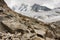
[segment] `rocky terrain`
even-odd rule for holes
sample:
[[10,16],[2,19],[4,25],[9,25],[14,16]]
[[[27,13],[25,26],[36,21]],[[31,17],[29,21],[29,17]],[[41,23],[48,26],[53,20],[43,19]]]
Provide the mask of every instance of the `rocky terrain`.
[[6,3],[2,0],[0,0],[0,40],[60,40],[60,21],[53,23],[49,24],[45,24],[42,22],[38,21],[35,19],[30,18],[17,13],[13,11],[9,8],[7,7]]

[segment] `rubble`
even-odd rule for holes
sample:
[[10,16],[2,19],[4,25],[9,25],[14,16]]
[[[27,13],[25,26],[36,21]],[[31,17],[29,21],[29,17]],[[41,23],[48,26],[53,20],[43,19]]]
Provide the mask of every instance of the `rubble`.
[[35,37],[31,39],[34,40],[46,40],[40,37]]
[[[42,22],[35,19],[30,18],[22,15],[20,14],[18,14],[7,7],[7,6],[3,1],[2,4],[4,3],[4,5],[2,5],[2,9],[6,9],[4,10],[6,11],[0,12],[0,40],[60,40],[60,22],[56,22],[49,24],[45,24]],[[1,3],[2,0],[0,0]],[[1,6],[0,5],[0,7],[1,7]]]
[[35,30],[36,34],[42,35],[44,37],[46,33],[46,31],[44,30]]
[[14,18],[10,18],[12,19],[7,19],[2,21],[2,23],[12,30],[13,31],[19,29],[26,30],[27,29],[26,25],[25,25],[21,23],[17,20]]
[[46,40],[54,40],[56,39],[46,37]]

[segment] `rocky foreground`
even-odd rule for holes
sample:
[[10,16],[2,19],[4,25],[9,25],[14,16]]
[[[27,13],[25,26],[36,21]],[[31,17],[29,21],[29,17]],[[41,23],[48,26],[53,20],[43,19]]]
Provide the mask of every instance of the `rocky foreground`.
[[[0,40],[60,40],[60,21],[58,22],[53,23],[49,24],[45,24],[42,22],[38,21],[35,19],[34,19],[24,16],[12,11],[13,10],[9,9],[3,0],[0,0]],[[47,21],[48,21],[48,20],[47,19]]]

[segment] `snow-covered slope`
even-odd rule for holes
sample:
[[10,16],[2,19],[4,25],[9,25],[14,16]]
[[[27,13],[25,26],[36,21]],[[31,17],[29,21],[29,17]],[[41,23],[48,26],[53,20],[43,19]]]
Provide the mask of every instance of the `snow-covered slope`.
[[[52,22],[59,21],[60,19],[60,14],[56,13],[53,11],[44,11],[39,9],[37,5],[35,8],[36,9],[40,11],[38,12],[36,12],[32,10],[32,6],[36,4],[41,6],[45,6],[43,7],[51,9],[53,10],[55,8],[60,7],[59,3],[60,5],[60,0],[5,0],[5,1],[10,8],[16,12],[26,16],[31,17],[37,19],[46,23],[51,23]],[[40,8],[41,8],[41,7],[40,6]],[[48,21],[47,22],[47,20],[48,20]]]

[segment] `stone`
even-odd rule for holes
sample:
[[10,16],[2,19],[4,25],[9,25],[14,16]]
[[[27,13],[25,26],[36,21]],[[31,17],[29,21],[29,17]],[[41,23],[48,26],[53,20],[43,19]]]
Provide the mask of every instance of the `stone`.
[[42,6],[38,4],[34,4],[32,7],[32,10],[36,12],[39,12],[41,10],[45,11],[49,11],[52,10],[44,6]]
[[6,28],[8,28],[12,30],[13,31],[20,29],[25,30],[27,29],[26,25],[23,24],[19,22],[20,21],[15,18],[10,18],[12,19],[7,19],[2,21],[2,24],[6,26]]
[[56,37],[58,37],[59,39],[60,35],[60,21],[58,21],[54,23],[50,26],[53,28],[53,29],[55,33]]
[[0,12],[3,12],[3,10],[0,6]]
[[50,26],[55,29],[57,27],[55,25],[51,24]]
[[35,33],[43,36],[44,37],[46,33],[46,31],[44,30],[36,30],[35,28]]
[[43,38],[39,37],[36,37],[32,38],[32,40],[46,40]]
[[21,40],[18,38],[14,38],[11,40]]
[[34,37],[36,35],[32,33],[26,33],[22,36],[21,40],[26,40]]
[[36,29],[40,29],[41,27],[41,25],[37,24],[34,25],[30,25]]
[[56,37],[54,33],[52,32],[54,31],[48,30],[46,33],[46,37],[53,38],[55,38]]
[[56,37],[59,38],[60,38],[60,33],[56,33]]
[[60,28],[60,21],[58,21],[56,22],[52,24]]
[[46,37],[46,40],[54,40],[56,39]]

